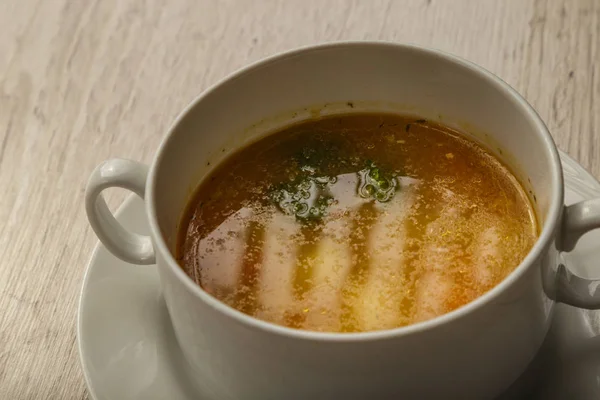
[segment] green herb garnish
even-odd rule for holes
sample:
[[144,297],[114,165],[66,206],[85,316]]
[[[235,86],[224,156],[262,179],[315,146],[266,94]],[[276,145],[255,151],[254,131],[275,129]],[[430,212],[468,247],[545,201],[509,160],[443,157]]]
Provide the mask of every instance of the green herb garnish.
[[376,163],[369,160],[365,168],[358,172],[359,178],[359,182],[357,191],[360,196],[364,198],[371,198],[381,202],[387,202],[392,198],[397,189],[398,183],[396,176],[383,170],[374,164]]

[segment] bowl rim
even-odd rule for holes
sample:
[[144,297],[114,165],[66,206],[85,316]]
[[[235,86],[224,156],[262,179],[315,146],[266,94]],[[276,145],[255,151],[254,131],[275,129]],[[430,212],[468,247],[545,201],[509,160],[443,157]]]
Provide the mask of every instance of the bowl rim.
[[[478,65],[454,55],[435,49],[417,45],[383,41],[337,41],[314,45],[304,46],[270,56],[235,71],[207,89],[190,102],[176,118],[169,128],[158,149],[149,170],[147,185],[146,210],[156,252],[160,252],[170,272],[175,275],[189,292],[216,311],[248,327],[272,334],[303,340],[333,342],[358,342],[388,339],[401,336],[417,334],[458,320],[490,303],[512,286],[530,269],[552,241],[557,230],[563,209],[564,185],[559,153],[552,137],[543,121],[530,104],[513,88],[494,74]],[[535,128],[533,133],[539,136],[552,163],[550,172],[552,185],[550,205],[544,225],[536,242],[522,262],[505,278],[497,285],[476,299],[452,311],[428,320],[392,329],[352,333],[322,332],[294,329],[261,320],[243,313],[229,306],[205,292],[180,267],[166,244],[158,224],[155,201],[156,183],[159,167],[165,151],[177,128],[207,96],[233,80],[240,79],[250,72],[285,59],[325,50],[356,49],[364,47],[375,47],[391,51],[415,52],[435,57],[454,64],[484,79],[485,83],[492,86],[520,107]]]

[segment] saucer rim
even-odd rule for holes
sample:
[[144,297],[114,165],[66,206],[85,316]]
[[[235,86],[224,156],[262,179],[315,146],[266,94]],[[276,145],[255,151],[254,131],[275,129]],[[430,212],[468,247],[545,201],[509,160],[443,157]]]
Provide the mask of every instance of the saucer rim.
[[[98,257],[98,253],[105,247],[98,239],[86,266],[82,285],[80,291],[77,311],[76,332],[80,364],[88,392],[89,400],[97,400],[99,399],[91,379],[89,368],[86,363],[86,359],[83,341],[82,326],[82,319],[85,297],[85,293],[89,284],[89,276]],[[139,197],[134,193],[128,195],[122,203],[118,207],[114,214],[115,219],[119,220],[122,214],[126,212],[130,208],[132,203]],[[157,264],[151,264],[147,266],[151,268]]]

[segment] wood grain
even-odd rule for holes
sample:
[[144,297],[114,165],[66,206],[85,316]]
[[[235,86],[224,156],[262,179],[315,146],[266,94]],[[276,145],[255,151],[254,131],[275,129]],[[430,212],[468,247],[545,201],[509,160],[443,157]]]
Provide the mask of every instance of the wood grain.
[[[380,39],[415,43],[447,50],[492,70],[526,96],[547,123],[559,146],[600,178],[600,2],[593,0],[427,0],[393,1],[247,0],[195,1],[173,0],[34,1],[2,0],[0,10],[0,214],[0,399],[78,399],[87,397],[78,358],[75,336],[76,306],[85,266],[96,240],[87,223],[83,207],[84,185],[89,174],[99,161],[116,155],[149,162],[167,126],[180,110],[201,91],[233,71],[259,58],[302,45],[345,39]],[[124,192],[110,191],[109,204],[115,208],[125,196]]]

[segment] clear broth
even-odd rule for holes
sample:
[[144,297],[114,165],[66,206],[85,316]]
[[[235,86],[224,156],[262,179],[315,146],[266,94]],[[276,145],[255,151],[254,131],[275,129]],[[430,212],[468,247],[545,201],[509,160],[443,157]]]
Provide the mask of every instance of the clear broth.
[[331,332],[357,332],[396,328],[439,316],[472,301],[502,281],[525,257],[537,239],[538,229],[533,207],[519,182],[503,164],[481,146],[448,128],[409,116],[355,113],[307,121],[285,128],[234,153],[201,182],[182,221],[176,256],[184,271],[206,291],[226,304],[256,318],[293,328]]

